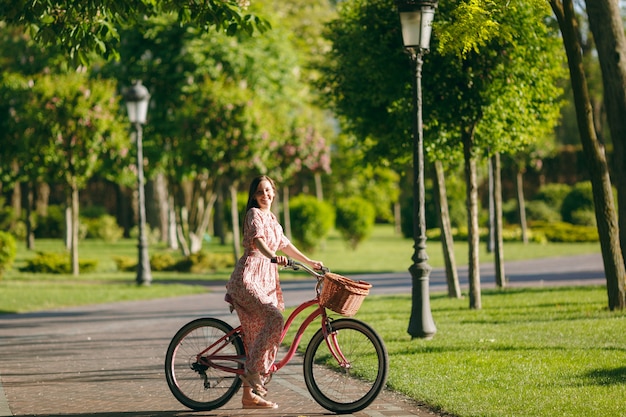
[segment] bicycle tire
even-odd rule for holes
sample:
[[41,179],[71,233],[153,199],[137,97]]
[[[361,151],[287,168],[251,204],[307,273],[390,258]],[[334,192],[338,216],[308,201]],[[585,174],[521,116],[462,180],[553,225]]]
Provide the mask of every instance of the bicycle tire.
[[303,364],[305,383],[312,397],[323,407],[331,412],[349,414],[364,409],[374,401],[386,383],[388,371],[388,354],[385,346],[379,335],[368,325],[358,320],[345,318],[334,321],[329,324],[332,331],[337,333],[339,348],[349,363],[350,367],[341,367],[333,357],[324,338],[322,329],[318,330],[312,338],[306,350]]
[[[167,350],[165,360],[165,372],[167,383],[174,397],[186,407],[199,411],[209,411],[225,405],[239,389],[242,383],[237,374],[213,368],[196,362],[197,354],[234,329],[227,323],[215,318],[199,318],[188,323],[179,330],[172,339]],[[232,337],[225,349],[219,354],[245,356],[244,346],[240,336]],[[231,362],[223,363],[228,366],[232,366]],[[243,364],[239,364],[238,368],[242,368]]]

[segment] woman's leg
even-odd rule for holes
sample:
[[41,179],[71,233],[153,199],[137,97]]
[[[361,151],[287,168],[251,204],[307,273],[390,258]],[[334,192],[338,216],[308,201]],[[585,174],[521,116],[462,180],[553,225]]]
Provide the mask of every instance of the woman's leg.
[[[268,373],[271,366],[274,362],[279,345],[284,322],[281,311],[275,306],[268,304],[263,304],[260,308],[254,318],[249,317],[253,322],[244,327],[244,332],[248,340],[247,347],[249,350],[247,352],[246,368],[248,372],[264,375]],[[252,334],[247,334],[249,330]]]

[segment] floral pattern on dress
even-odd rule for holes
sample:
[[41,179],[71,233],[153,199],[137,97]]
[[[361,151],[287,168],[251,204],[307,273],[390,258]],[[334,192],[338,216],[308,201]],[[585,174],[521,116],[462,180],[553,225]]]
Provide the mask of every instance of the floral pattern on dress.
[[290,243],[273,213],[263,211],[257,208],[251,208],[245,215],[243,241],[244,253],[237,263],[226,288],[239,317],[243,330],[243,337],[247,355],[246,368],[248,372],[258,372],[266,375],[274,362],[280,341],[283,324],[282,310],[284,310],[284,303],[278,275],[278,265],[273,263],[255,247],[254,239],[262,238],[272,253],[282,249]]

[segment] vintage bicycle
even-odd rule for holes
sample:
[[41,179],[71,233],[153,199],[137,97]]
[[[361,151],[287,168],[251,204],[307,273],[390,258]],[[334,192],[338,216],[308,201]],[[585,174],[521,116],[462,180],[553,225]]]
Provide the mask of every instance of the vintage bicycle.
[[[314,400],[327,410],[337,413],[351,413],[364,409],[373,402],[385,385],[388,372],[388,354],[382,339],[370,325],[351,317],[357,312],[372,285],[362,281],[355,281],[331,272],[326,268],[318,272],[302,263],[290,259],[286,268],[305,271],[317,279],[314,298],[299,305],[286,319],[281,338],[281,343],[297,317],[309,308],[315,308],[301,323],[284,357],[272,365],[270,375],[278,371],[293,359],[306,329],[319,317],[319,328],[308,342],[303,359],[303,375],[307,388]],[[243,374],[246,357],[241,326],[235,328],[220,319],[207,317],[193,320],[182,327],[173,337],[166,352],[165,365],[166,380],[172,393],[179,402],[191,409],[201,411],[213,410],[226,404],[240,388],[242,381],[238,376]],[[334,318],[332,312],[348,317]]]

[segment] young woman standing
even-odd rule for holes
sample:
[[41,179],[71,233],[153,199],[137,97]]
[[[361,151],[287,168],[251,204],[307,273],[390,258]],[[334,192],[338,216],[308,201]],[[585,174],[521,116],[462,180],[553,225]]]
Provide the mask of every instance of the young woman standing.
[[241,377],[244,382],[242,402],[244,408],[278,408],[277,404],[263,399],[267,392],[264,383],[277,352],[283,325],[283,316],[284,304],[278,276],[278,265],[287,265],[287,256],[277,256],[277,251],[282,251],[285,255],[305,263],[318,270],[324,266],[322,262],[309,259],[287,239],[279,222],[271,211],[271,206],[276,194],[275,182],[267,176],[258,176],[251,182],[243,229],[243,239],[244,253],[238,261],[227,285],[227,295],[235,308],[242,326],[247,357],[245,367],[246,373]]

